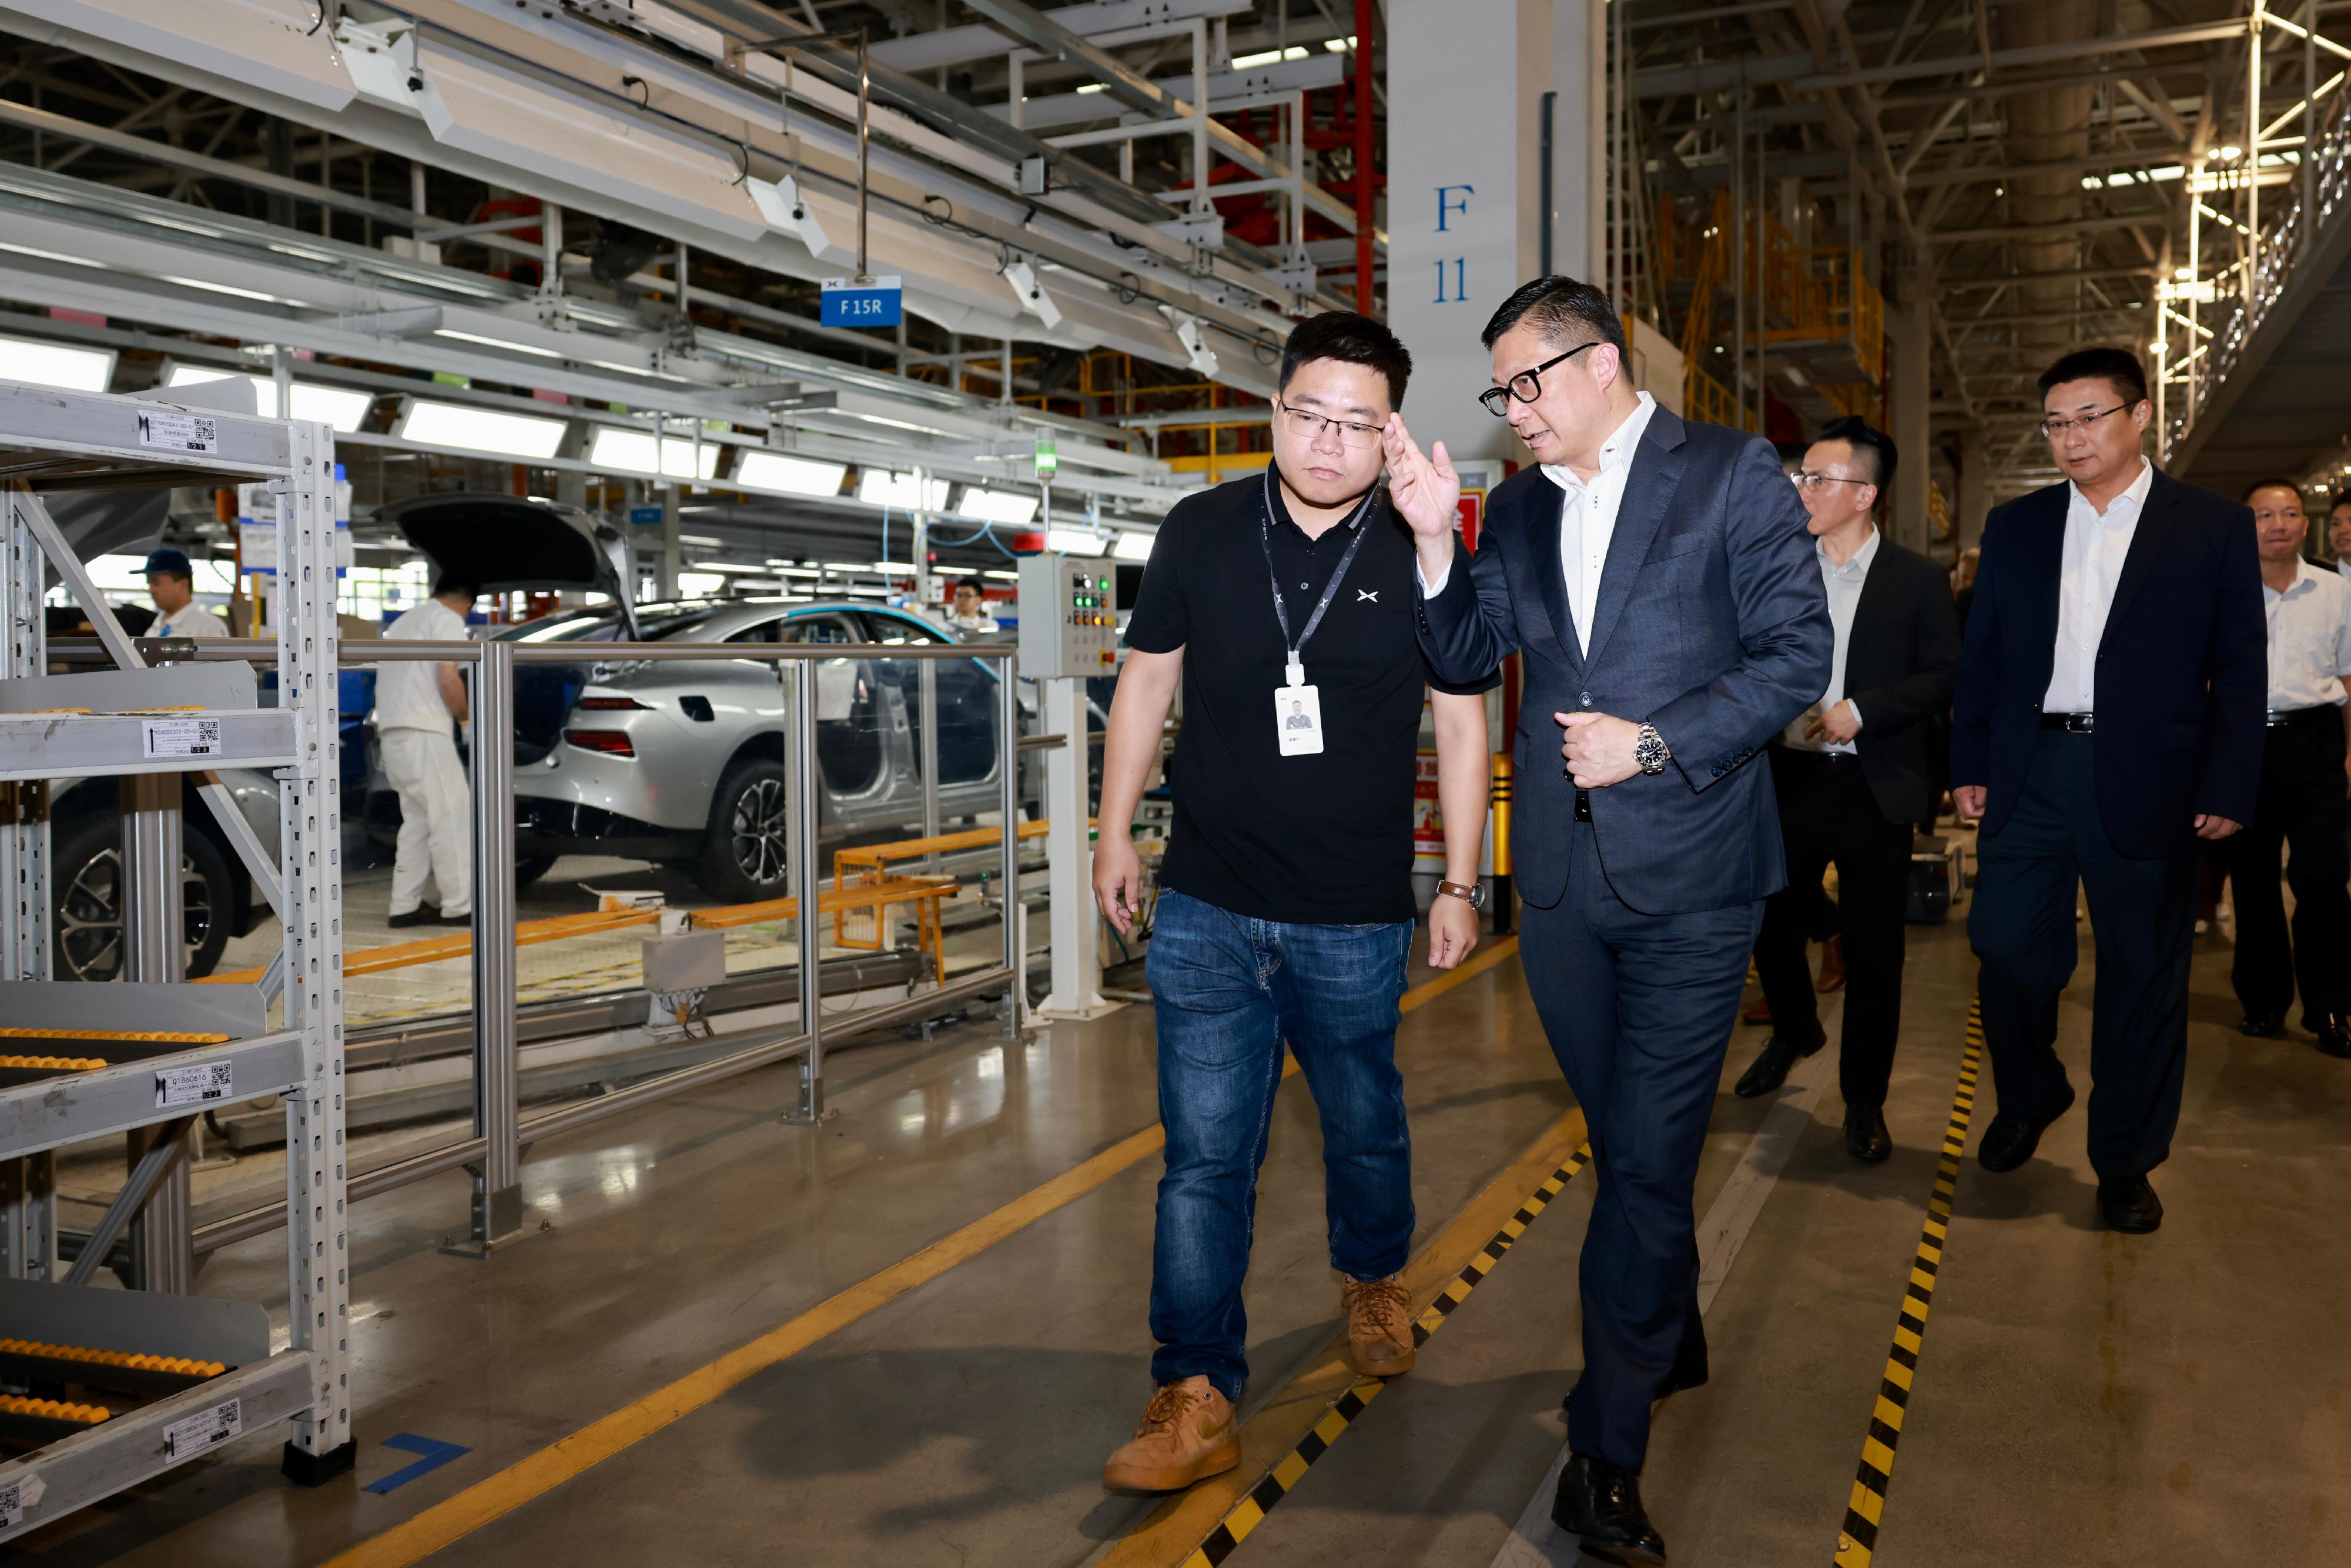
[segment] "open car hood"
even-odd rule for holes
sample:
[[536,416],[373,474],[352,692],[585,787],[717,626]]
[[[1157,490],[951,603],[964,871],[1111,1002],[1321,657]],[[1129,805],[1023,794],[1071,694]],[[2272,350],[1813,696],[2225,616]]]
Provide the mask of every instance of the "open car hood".
[[486,593],[534,591],[599,591],[613,597],[633,631],[628,544],[621,530],[579,509],[550,502],[496,493],[456,492],[408,497],[379,507],[374,517],[395,526],[409,544],[426,557],[436,569],[468,577]]

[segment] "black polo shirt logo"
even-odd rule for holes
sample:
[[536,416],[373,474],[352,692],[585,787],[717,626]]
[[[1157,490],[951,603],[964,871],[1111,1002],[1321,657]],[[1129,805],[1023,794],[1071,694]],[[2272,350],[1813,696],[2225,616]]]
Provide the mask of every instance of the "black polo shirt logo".
[[1366,601],[1376,602],[1378,598],[1378,591],[1374,590],[1368,591],[1358,589],[1357,593],[1358,601]]

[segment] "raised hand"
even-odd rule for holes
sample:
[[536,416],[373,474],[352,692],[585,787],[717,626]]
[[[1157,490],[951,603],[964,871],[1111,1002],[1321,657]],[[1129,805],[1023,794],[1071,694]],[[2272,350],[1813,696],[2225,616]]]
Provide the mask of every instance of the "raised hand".
[[1435,443],[1432,453],[1426,455],[1410,435],[1400,414],[1392,413],[1383,432],[1391,500],[1406,520],[1417,540],[1425,544],[1448,541],[1457,521],[1461,482],[1443,442]]

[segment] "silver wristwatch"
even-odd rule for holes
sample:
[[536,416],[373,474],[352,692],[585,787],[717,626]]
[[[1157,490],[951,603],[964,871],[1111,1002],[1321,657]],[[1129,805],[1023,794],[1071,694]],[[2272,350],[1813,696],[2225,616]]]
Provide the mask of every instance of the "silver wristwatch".
[[1671,752],[1653,724],[1645,722],[1640,725],[1634,750],[1634,758],[1642,773],[1652,776],[1661,774],[1671,758]]

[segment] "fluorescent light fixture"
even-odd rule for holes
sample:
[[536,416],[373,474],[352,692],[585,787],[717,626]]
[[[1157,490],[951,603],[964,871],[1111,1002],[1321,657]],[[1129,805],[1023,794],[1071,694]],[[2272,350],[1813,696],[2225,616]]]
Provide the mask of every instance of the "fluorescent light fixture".
[[723,591],[726,585],[726,578],[722,575],[706,572],[681,571],[678,578],[678,591],[681,598],[687,599],[713,596]]
[[668,436],[658,439],[647,433],[605,426],[597,429],[589,457],[593,464],[627,472],[652,475],[657,471],[665,478],[707,481],[714,476],[721,448],[715,443],[704,442],[698,447],[692,439]]
[[562,441],[567,421],[529,416],[437,401],[412,400],[394,429],[396,438],[419,444],[479,452],[504,457],[542,460],[554,456]]
[[716,537],[681,534],[680,542],[715,548],[723,547],[726,541]]
[[1127,531],[1117,536],[1113,552],[1115,559],[1123,561],[1136,562],[1147,561],[1150,558],[1156,541],[1156,533]]
[[873,570],[886,573],[914,573],[916,569],[913,563],[883,559],[873,562]]
[[770,566],[778,577],[799,579],[818,579],[825,575],[819,569],[795,566]]
[[[329,424],[340,434],[357,432],[372,404],[373,397],[368,392],[301,382],[291,382],[292,418]],[[167,372],[164,385],[169,388],[196,385],[240,377],[255,384],[256,411],[261,417],[278,418],[276,382],[273,377],[175,362]]]
[[1098,558],[1105,552],[1107,541],[1091,532],[1072,529],[1048,528],[1045,535],[1046,549],[1050,551]]
[[961,516],[986,522],[1024,526],[1034,520],[1039,507],[1039,497],[1006,491],[994,491],[967,486],[956,511]]
[[720,449],[716,443],[704,442],[697,450],[694,441],[676,437],[655,438],[652,434],[611,426],[601,426],[596,430],[589,457],[591,466],[605,470],[651,475],[659,472],[664,477],[709,481],[714,476]]
[[820,563],[827,571],[854,575],[870,573],[873,570],[870,563],[853,562],[824,561]]
[[0,339],[0,379],[89,392],[106,392],[117,357],[115,350],[7,337]]
[[478,344],[516,352],[550,359],[562,358],[556,350],[449,329],[436,329],[434,335]]
[[1089,83],[1078,87],[1073,90],[1080,95],[1087,95],[1102,92],[1105,89],[1103,84],[1096,83]]
[[772,491],[788,495],[820,497],[838,497],[847,465],[761,451],[739,450],[730,483],[744,488]]
[[978,575],[992,580],[1016,581],[1019,579],[1017,570],[984,570]]
[[925,479],[918,496],[913,475],[869,467],[861,472],[857,491],[858,500],[872,505],[883,505],[910,510],[919,507],[929,510],[945,510],[950,485],[943,479]]
[[183,287],[264,302],[276,303],[277,297],[263,292],[187,277],[163,275],[160,280]]
[[706,572],[728,574],[744,574],[758,577],[768,577],[774,575],[772,570],[762,565],[706,561],[692,563],[692,570]]

